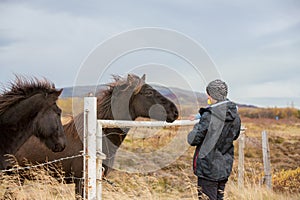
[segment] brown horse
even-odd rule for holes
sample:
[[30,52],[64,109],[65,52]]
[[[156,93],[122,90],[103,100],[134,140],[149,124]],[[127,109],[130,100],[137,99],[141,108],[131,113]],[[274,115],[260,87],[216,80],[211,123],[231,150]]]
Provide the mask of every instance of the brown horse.
[[[10,90],[5,90],[0,96],[0,169],[5,169],[10,166],[5,157],[6,154],[15,154],[20,147],[33,135],[37,137],[42,142],[50,149],[54,152],[58,152],[64,150],[66,143],[66,139],[60,117],[61,111],[56,104],[56,101],[63,90],[56,90],[54,84],[46,80],[31,79],[27,80],[23,77],[17,77],[15,82],[11,84]],[[29,147],[34,149],[34,146]]]
[[[97,99],[97,119],[103,119],[134,120],[138,117],[145,117],[163,121],[172,122],[178,118],[178,111],[174,103],[163,96],[149,85],[145,83],[145,75],[141,78],[134,75],[128,75],[127,79],[119,77],[114,77],[116,81],[108,85],[108,89],[102,92]],[[40,143],[37,139],[33,137],[18,151],[17,156],[19,160],[26,158],[32,162],[43,162],[46,160],[53,160],[74,155],[78,155],[83,148],[81,140],[83,133],[83,114],[80,114],[64,126],[64,130],[67,136],[68,144],[64,151],[55,154],[51,152]],[[107,175],[112,167],[114,161],[114,157],[118,148],[122,143],[129,129],[111,128],[105,128],[102,132],[106,135],[103,138],[103,151],[106,155],[108,159],[104,160],[103,164],[105,169],[104,173]],[[70,176],[75,177],[76,189],[76,193],[80,195],[80,182],[78,178],[82,177],[83,164],[82,157],[72,159],[63,161],[62,164],[66,177]],[[34,150],[30,147],[35,146]]]

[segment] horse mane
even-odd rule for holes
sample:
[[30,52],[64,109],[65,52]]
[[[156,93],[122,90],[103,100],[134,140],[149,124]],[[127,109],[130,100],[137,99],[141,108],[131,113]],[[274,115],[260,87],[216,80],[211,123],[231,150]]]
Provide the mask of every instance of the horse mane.
[[51,93],[56,92],[55,85],[51,82],[45,78],[41,79],[41,80],[35,77],[31,78],[27,78],[23,76],[17,76],[16,74],[14,82],[10,82],[10,84],[8,88],[2,88],[3,92],[0,96],[0,115],[2,114],[9,108],[20,101],[38,93],[44,93],[45,95]]
[[[100,119],[113,119],[111,108],[111,100],[115,87],[123,86],[125,88],[121,91],[126,91],[133,88],[133,93],[136,94],[140,91],[142,87],[145,83],[142,79],[135,75],[131,74],[129,74],[126,78],[116,75],[112,76],[114,81],[105,85],[107,88],[103,90],[102,90],[95,95],[97,98],[97,118]],[[68,123],[64,125],[64,129],[66,133],[72,133],[74,137],[78,136],[77,132],[82,132],[83,134],[83,113],[81,113],[71,119]]]
[[83,113],[80,113],[80,114],[76,116],[71,118],[67,123],[63,125],[63,127],[65,134],[69,134],[73,136],[75,138],[79,137],[79,133],[82,133],[83,135],[83,125],[84,121],[83,117]]
[[117,75],[113,75],[114,82],[112,82],[105,85],[109,88],[96,95],[97,97],[97,107],[98,111],[97,116],[100,119],[112,119],[111,104],[111,100],[115,87],[123,86],[125,88],[121,91],[126,91],[130,89],[133,89],[133,94],[135,94],[139,93],[142,87],[145,83],[142,79],[135,75],[131,74],[129,74],[127,78],[122,77]]

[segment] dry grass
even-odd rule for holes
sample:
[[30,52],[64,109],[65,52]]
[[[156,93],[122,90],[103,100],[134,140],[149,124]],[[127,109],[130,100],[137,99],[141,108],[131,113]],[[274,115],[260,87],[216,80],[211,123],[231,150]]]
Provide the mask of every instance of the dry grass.
[[[245,161],[245,188],[238,188],[237,183],[237,153],[232,175],[225,189],[225,197],[229,200],[258,200],[267,200],[300,199],[300,163],[299,159],[300,149],[300,127],[294,122],[269,120],[243,119],[243,123],[247,127],[246,136]],[[103,181],[103,199],[113,199],[127,200],[131,199],[176,200],[183,199],[190,200],[197,199],[196,182],[196,178],[193,174],[191,167],[191,162],[194,149],[190,146],[179,158],[169,165],[154,172],[148,173],[128,173],[116,170],[111,173],[108,178],[113,184]],[[33,169],[26,173],[35,181],[25,181],[23,185],[19,174],[14,174],[10,175],[0,174],[0,199],[7,199],[26,200],[33,199],[41,200],[48,199],[74,199],[74,185],[67,185],[62,181],[63,175],[56,167],[54,171],[60,175],[58,180],[52,177],[53,173],[53,168],[49,167],[45,169]],[[173,128],[156,130],[146,129],[132,129],[121,148],[128,151],[149,153],[161,148],[170,142],[173,137],[183,136],[183,141],[191,127],[178,130],[174,126]],[[268,130],[271,153],[271,161],[273,172],[273,190],[266,189],[261,183],[263,176],[263,169],[261,153],[261,130]]]
[[[51,200],[55,199],[60,200],[64,200],[75,199],[74,189],[74,185],[68,185],[61,181],[59,181],[55,178],[53,178],[53,173],[54,171],[59,172],[57,174],[62,173],[60,172],[57,171],[57,167],[49,167],[47,168],[33,168],[29,170],[23,171],[16,171],[9,175],[4,173],[0,173],[0,199],[7,200]],[[62,180],[63,176],[62,174],[57,178],[60,180]],[[23,179],[24,176],[28,177],[32,180]]]
[[296,168],[298,169],[292,170],[284,170],[277,172],[273,175],[273,183],[274,187],[273,188],[275,191],[282,192],[296,193],[300,194],[300,167]]
[[178,187],[179,183],[182,184],[183,180],[176,180],[179,178],[170,176],[169,174],[162,177],[162,174],[128,174],[126,173],[121,176],[122,178],[115,181],[113,185],[104,182],[103,199],[139,199],[196,199],[196,191],[193,182],[188,182],[179,188]]
[[296,200],[300,199],[300,194],[280,193],[275,192],[263,186],[248,184],[243,188],[238,188],[237,184],[234,182],[229,182],[226,186],[225,199],[232,200]]
[[[196,178],[192,176],[184,170],[178,170],[178,173],[174,174],[165,173],[171,169],[163,169],[154,173],[146,174],[131,174],[123,172],[114,171],[111,175],[109,180],[113,182],[113,184],[103,181],[103,199],[112,200],[138,200],[142,199],[157,200],[183,200],[197,200],[196,184]],[[51,200],[55,199],[60,200],[68,200],[75,199],[74,192],[74,185],[67,185],[62,182],[59,182],[47,174],[47,170],[42,170],[38,170],[40,178],[39,180],[31,181],[26,181],[22,186],[17,176],[1,177],[1,186],[0,192],[2,199],[10,199],[27,200],[31,199],[40,200]],[[238,188],[237,184],[234,180],[229,180],[225,192],[225,199],[230,200],[266,200],[287,200],[299,199],[299,193],[277,193],[262,186],[250,184],[251,181],[246,181],[246,187],[242,188]],[[181,174],[179,178],[178,174]]]

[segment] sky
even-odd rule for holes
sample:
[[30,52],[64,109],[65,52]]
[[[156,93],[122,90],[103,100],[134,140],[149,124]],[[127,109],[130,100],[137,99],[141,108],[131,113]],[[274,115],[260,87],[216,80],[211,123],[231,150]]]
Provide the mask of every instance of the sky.
[[[139,38],[131,40],[118,42],[117,38],[122,34],[151,27],[157,29],[168,30],[172,36],[184,36],[197,43],[204,51],[189,46],[185,46],[180,39],[170,37],[171,45],[179,51],[183,49],[189,49],[187,54],[195,56],[200,60],[211,59],[210,66],[217,70],[216,78],[221,78],[229,85],[229,98],[237,102],[267,107],[279,107],[294,106],[300,109],[300,0],[267,0],[263,1],[253,0],[238,1],[238,0],[197,1],[187,0],[156,0],[146,1],[130,0],[116,1],[50,0],[46,1],[38,0],[17,1],[13,0],[0,0],[0,83],[5,84],[14,79],[14,73],[28,76],[45,77],[53,82],[60,88],[76,85],[84,72],[82,67],[94,52],[99,49],[100,56],[95,55],[99,62],[106,59],[120,48],[124,48],[136,43]],[[201,77],[193,71],[195,67],[181,56],[159,49],[143,49],[130,52],[112,60],[108,68],[101,67],[90,69],[88,74],[95,77],[98,83],[104,83],[108,81],[111,74],[123,75],[128,72],[147,73],[147,81],[168,86],[205,92],[205,87],[209,78]],[[89,76],[84,76],[82,84],[91,84]],[[195,66],[205,71],[208,62],[203,60],[203,66]],[[142,39],[153,38],[160,38],[149,34]],[[157,40],[165,42],[168,38]],[[106,75],[99,76],[103,70]]]

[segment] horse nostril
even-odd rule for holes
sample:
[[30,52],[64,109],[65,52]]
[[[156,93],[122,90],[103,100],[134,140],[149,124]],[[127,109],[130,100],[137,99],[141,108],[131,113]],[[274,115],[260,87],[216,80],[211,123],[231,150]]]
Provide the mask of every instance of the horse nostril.
[[66,145],[65,144],[61,147],[61,151],[63,151],[65,149]]
[[55,144],[54,150],[52,151],[56,152],[60,152],[64,150],[66,145],[65,144],[61,145],[63,144]]
[[177,117],[178,117],[178,111],[176,109],[174,112],[174,116]]

